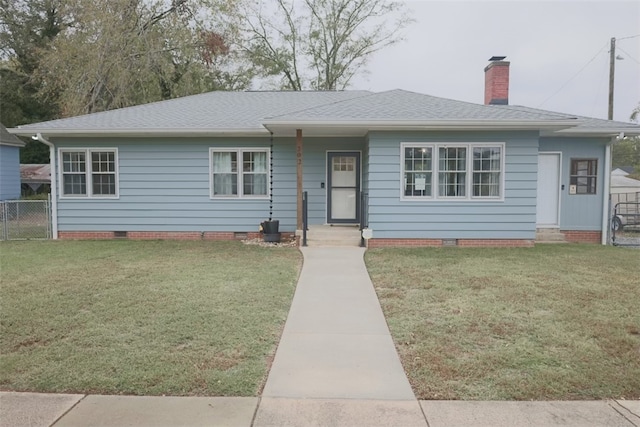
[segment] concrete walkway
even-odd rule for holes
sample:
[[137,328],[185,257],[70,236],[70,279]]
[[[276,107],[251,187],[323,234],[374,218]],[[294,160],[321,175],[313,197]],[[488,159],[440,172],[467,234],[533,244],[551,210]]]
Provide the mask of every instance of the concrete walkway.
[[640,427],[640,401],[504,402],[416,401],[401,365],[371,282],[364,267],[363,249],[344,247],[303,248],[304,265],[285,327],[262,397],[149,397],[47,394],[0,392],[0,427],[29,427],[186,426],[226,426],[249,427],[280,426],[407,426],[450,427],[455,426],[504,427],[513,426]]
[[422,412],[404,372],[363,259],[364,249],[355,247],[303,247],[304,264],[283,333],[263,394],[256,418],[257,425],[302,425],[314,421],[320,422],[331,418],[343,425],[374,424],[384,418],[385,413],[393,414],[395,425],[426,425]]

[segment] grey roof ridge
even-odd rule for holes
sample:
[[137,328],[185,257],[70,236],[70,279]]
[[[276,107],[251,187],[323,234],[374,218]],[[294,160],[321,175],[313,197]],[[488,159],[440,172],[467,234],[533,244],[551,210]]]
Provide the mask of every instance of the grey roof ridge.
[[[270,120],[286,116],[290,114],[299,113],[315,109],[315,108],[322,107],[339,104],[345,102],[377,95],[383,93],[390,91],[380,92],[373,92],[366,90],[354,90],[352,91],[344,91],[347,92],[363,92],[363,95],[359,96],[355,96],[351,98],[324,103],[320,103],[313,106],[302,109],[293,110],[285,113],[273,116],[269,116],[263,117],[263,120]],[[328,92],[326,91],[308,91],[311,92]]]
[[[441,99],[445,101],[465,104],[477,107],[481,107],[493,109],[501,109],[505,107],[514,107],[514,105],[483,104],[479,104],[477,103],[449,98],[442,97],[431,95],[423,94],[416,92],[399,89],[398,90],[425,96],[429,96],[433,98]],[[577,118],[578,116],[570,114],[555,112],[539,109],[535,109],[531,108],[531,110],[535,110],[539,112],[544,114],[557,116],[560,119],[564,120]],[[525,108],[530,108],[528,107],[522,106]]]
[[[431,95],[404,89],[397,88],[379,92],[370,92],[367,96],[377,96],[389,93],[397,92],[401,92],[442,100],[446,102],[450,102],[468,105],[475,107],[488,108],[498,110],[506,105],[481,104],[449,98]],[[321,104],[301,110],[292,111],[288,113],[272,116],[265,117],[264,120],[272,120],[277,118],[284,117],[289,114],[303,112],[327,105],[334,105],[351,101],[363,98],[364,97],[356,97],[337,101],[325,104]],[[536,110],[545,114],[555,116],[560,120],[568,120],[577,119],[578,116],[543,110]],[[507,105],[507,107],[513,107],[508,105]]]

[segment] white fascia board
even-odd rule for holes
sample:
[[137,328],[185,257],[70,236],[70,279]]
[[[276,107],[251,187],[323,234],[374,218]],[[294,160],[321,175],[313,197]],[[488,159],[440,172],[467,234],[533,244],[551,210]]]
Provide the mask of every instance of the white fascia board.
[[12,134],[24,136],[31,136],[40,133],[49,137],[62,137],[64,136],[75,137],[153,137],[174,136],[197,137],[222,136],[232,136],[236,137],[249,136],[267,136],[271,133],[265,128],[239,129],[145,129],[141,128],[131,129],[77,129],[33,128],[13,128],[7,130]]
[[8,142],[2,141],[1,143],[0,141],[0,145],[4,146],[8,146],[19,147],[21,148],[26,146],[26,143],[22,142],[23,141],[13,142]]
[[554,132],[543,132],[542,136],[556,136],[579,137],[611,137],[616,136],[622,133],[627,136],[640,136],[640,129],[628,128],[574,128],[570,129],[558,130]]
[[268,129],[278,129],[291,128],[295,129],[324,128],[346,129],[351,128],[365,128],[369,130],[477,130],[485,129],[498,130],[539,130],[543,129],[556,130],[571,128],[577,125],[576,121],[567,120],[547,121],[527,121],[503,120],[499,121],[479,120],[449,120],[427,121],[316,121],[312,120],[306,121],[283,121],[269,120],[262,123]]

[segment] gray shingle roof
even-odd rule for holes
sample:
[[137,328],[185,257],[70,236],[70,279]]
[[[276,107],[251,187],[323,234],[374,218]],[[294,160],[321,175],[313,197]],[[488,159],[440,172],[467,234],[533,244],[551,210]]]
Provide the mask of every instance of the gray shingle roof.
[[490,105],[482,105],[442,98],[401,90],[392,90],[379,93],[374,93],[353,99],[344,100],[328,105],[322,105],[281,115],[271,115],[266,121],[312,121],[316,120],[333,122],[350,121],[432,121],[463,120],[521,121],[570,120],[574,118],[569,115],[548,114],[542,111],[531,112],[506,109]]
[[[582,116],[572,115],[578,120],[579,124],[576,128],[585,130],[592,129],[613,129],[618,130],[627,129],[630,131],[638,131],[640,128],[637,124],[632,123],[601,119]],[[555,114],[559,116],[563,114],[533,108],[524,106],[514,105],[505,105],[496,107],[515,111],[519,111],[535,113]]]
[[133,129],[191,129],[264,130],[262,119],[269,114],[284,114],[288,112],[304,109],[321,104],[328,104],[341,100],[360,97],[370,93],[366,91],[316,92],[271,91],[261,92],[233,92],[215,91],[206,93],[147,104],[29,125],[21,126],[20,129],[90,129],[94,130]]
[[26,144],[15,136],[7,131],[7,129],[4,125],[0,124],[0,144],[3,145],[15,146],[20,147],[24,147]]
[[393,90],[379,93],[364,91],[318,91],[212,92],[142,105],[58,120],[21,126],[17,133],[26,134],[39,132],[54,134],[93,133],[159,133],[171,131],[175,133],[200,131],[204,133],[227,132],[267,132],[266,126],[294,126],[298,123],[311,123],[328,128],[346,123],[361,123],[364,130],[368,124],[383,123],[409,124],[413,122],[422,124],[439,123],[491,123],[506,127],[511,123],[544,123],[552,129],[559,129],[563,125],[584,133],[609,133],[627,130],[632,134],[640,134],[640,126],[631,124],[576,116],[519,106],[483,105],[442,98],[401,90]]

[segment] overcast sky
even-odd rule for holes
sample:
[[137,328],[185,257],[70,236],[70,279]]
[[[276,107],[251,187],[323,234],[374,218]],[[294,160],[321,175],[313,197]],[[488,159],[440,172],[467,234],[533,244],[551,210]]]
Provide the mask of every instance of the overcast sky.
[[610,38],[617,37],[616,53],[625,59],[616,61],[614,119],[626,122],[640,100],[640,0],[628,1],[601,0],[597,1],[564,0],[544,1],[506,0],[500,1],[474,0],[460,1],[406,0],[416,22],[406,29],[406,41],[378,52],[369,64],[369,74],[352,80],[351,88],[380,91],[398,88],[448,98],[483,104],[484,88],[484,68],[493,55],[505,56],[510,63],[510,104],[607,119]]

